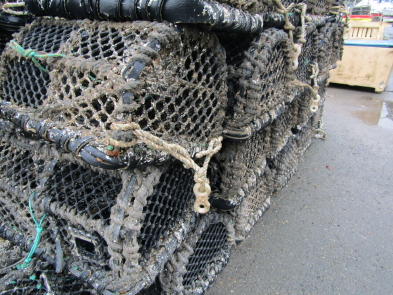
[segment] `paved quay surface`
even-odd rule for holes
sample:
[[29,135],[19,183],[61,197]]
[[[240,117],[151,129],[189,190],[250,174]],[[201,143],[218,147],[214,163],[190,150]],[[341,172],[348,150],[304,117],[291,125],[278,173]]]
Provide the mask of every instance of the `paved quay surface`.
[[315,139],[300,162],[298,170],[285,188],[280,191],[272,200],[272,205],[253,229],[247,239],[233,250],[229,263],[206,293],[207,295],[302,294],[346,294],[382,295],[393,294],[393,92],[378,94],[363,89],[336,86],[328,88],[324,117],[324,129],[328,135],[326,140]]

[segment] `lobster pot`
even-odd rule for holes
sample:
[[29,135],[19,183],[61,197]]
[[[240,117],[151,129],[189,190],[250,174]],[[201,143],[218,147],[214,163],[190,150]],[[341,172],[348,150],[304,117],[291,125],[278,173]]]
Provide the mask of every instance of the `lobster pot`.
[[[41,240],[35,254],[45,252],[45,259],[50,262],[58,269],[80,269],[74,275],[80,277],[82,273],[88,271],[95,275],[87,279],[97,290],[105,286],[106,291],[135,293],[151,284],[166,262],[194,225],[196,214],[192,209],[194,200],[193,188],[194,182],[192,172],[184,168],[180,162],[174,162],[158,167],[151,166],[141,169],[111,172],[101,169],[92,169],[81,161],[70,161],[69,154],[60,153],[49,162],[47,157],[53,152],[40,142],[21,138],[16,139],[14,135],[3,136],[1,142],[1,164],[2,180],[0,189],[1,215],[0,237],[14,242],[27,251],[35,237],[35,225],[29,212],[28,202],[30,198],[35,215],[38,220],[46,213],[42,227]],[[214,179],[214,172],[209,176]]]
[[[304,100],[303,108],[309,112],[311,101],[307,88],[301,84],[313,85],[312,76],[318,73],[326,74],[339,58],[342,51],[342,30],[344,25],[338,17],[335,23],[329,23],[333,20],[326,17],[317,17],[313,16],[304,28],[306,42],[302,46],[300,54],[296,59],[294,51],[286,33],[282,30],[268,29],[253,39],[248,36],[218,36],[226,51],[228,68],[228,106],[224,134],[227,139],[237,141],[250,139],[250,134],[268,126],[275,120],[280,117],[283,109],[289,104],[300,97]],[[299,44],[303,27],[297,26],[294,32],[294,41]],[[302,123],[308,122],[305,117]]]
[[161,286],[165,294],[203,294],[219,273],[227,263],[230,255],[230,251],[235,239],[232,217],[225,213],[210,212],[198,221],[195,230],[192,231],[185,241],[168,262],[159,277]]
[[[319,111],[323,112],[323,109],[325,101],[327,97],[327,90],[328,80],[330,76],[329,72],[321,75],[320,74],[317,80],[318,86],[319,86],[318,93],[320,95],[321,99],[319,103]],[[314,117],[316,118],[319,116],[317,115]],[[316,127],[314,124],[313,127]]]
[[[144,145],[128,147],[113,145],[115,150],[107,151],[109,138],[126,143],[135,139],[131,131],[117,129],[114,123],[127,124],[133,122],[138,124],[143,130],[170,142],[179,144],[192,153],[198,151],[211,139],[221,134],[227,99],[225,54],[213,33],[199,31],[195,28],[150,22],[121,23],[38,19],[32,25],[26,26],[14,40],[25,49],[31,49],[47,57],[35,58],[40,66],[21,56],[16,50],[9,48],[3,54],[1,60],[1,74],[3,78],[0,84],[3,99],[7,104],[8,115],[4,116],[29,132],[79,156],[93,166],[111,169],[122,168],[127,165],[133,167],[166,160],[164,153],[148,149]],[[37,128],[28,128],[14,117],[22,116]],[[72,152],[71,145],[79,140],[85,140],[82,146]],[[95,154],[100,154],[100,160],[94,161]],[[63,54],[55,58],[49,54]],[[1,108],[4,113],[4,101]],[[60,132],[64,135],[56,136]]]
[[[318,42],[318,33],[316,24],[312,22],[308,22],[305,28],[306,34],[305,39],[307,42],[303,44],[301,52],[298,58],[298,66],[296,70],[296,78],[300,81],[304,83],[311,84],[311,79],[310,77],[311,73],[310,69],[310,65],[317,62],[318,58],[317,46]],[[299,26],[296,30],[299,36],[300,31],[300,27]]]
[[[286,102],[290,101],[293,97],[290,92],[287,85],[291,80],[292,66],[289,60],[292,53],[290,49],[290,43],[287,35],[284,31],[275,29],[268,29],[250,41],[250,47],[242,54],[243,58],[242,62],[238,66],[240,57],[237,51],[227,51],[227,53],[236,63],[233,64],[233,71],[228,80],[229,95],[235,98],[229,98],[229,108],[228,112],[231,117],[227,123],[229,129],[240,129],[244,130],[250,127],[254,121],[258,120],[262,124],[266,124],[265,120],[268,112],[276,109]],[[233,100],[233,107],[230,105]],[[236,56],[231,56],[234,52]],[[229,48],[225,44],[224,47]]]
[[319,106],[317,111],[311,118],[311,125],[316,137],[319,138],[325,138],[326,134],[324,132],[320,132],[322,127],[323,127],[323,118],[324,104],[327,97],[327,94],[326,89],[330,75],[329,73],[325,73],[327,74],[320,75],[317,80],[318,86],[319,86],[318,95],[319,93],[321,99],[319,103]]
[[319,36],[318,49],[319,54],[318,59],[319,71],[321,74],[326,73],[331,69],[335,67],[337,61],[342,58],[343,48],[344,41],[343,36],[345,25],[343,21],[339,21],[334,23],[327,23],[319,29],[318,36]]
[[236,207],[236,217],[235,221],[236,237],[236,241],[241,241],[245,239],[247,235],[255,224],[262,216],[265,211],[269,209],[270,205],[270,198],[273,193],[272,188],[273,180],[272,176],[273,176],[272,172],[269,166],[267,165],[262,175],[256,178],[252,184],[248,185],[243,189],[244,193],[244,197],[241,203],[237,209]]
[[[264,173],[266,166],[267,160],[274,158],[282,149],[293,135],[300,130],[298,115],[300,109],[300,105],[296,99],[295,101],[270,115],[271,118],[276,117],[272,123],[258,132],[253,133],[248,140],[241,142],[225,141],[221,153],[214,158],[220,166],[221,176],[217,192],[213,190],[212,205],[223,210],[229,210],[239,205],[241,202],[249,193],[248,191],[254,187]],[[307,115],[311,116],[307,107]],[[278,117],[276,113],[281,113]]]
[[304,91],[299,93],[296,98],[295,100],[295,104],[297,104],[297,110],[298,108],[297,115],[297,120],[294,126],[296,129],[293,130],[296,132],[300,130],[303,125],[305,125],[311,115],[310,107],[311,105],[312,95],[309,89],[305,89]]
[[317,76],[316,82],[319,88],[318,93],[320,96],[320,100],[318,104],[318,108],[317,112],[313,112],[310,110],[313,97],[309,89],[305,89],[297,94],[295,100],[294,98],[294,103],[296,103],[298,109],[296,126],[292,130],[295,134],[303,127],[307,124],[310,118],[312,118],[312,124],[313,128],[317,128],[317,121],[322,119],[323,107],[327,96],[326,92],[327,82],[328,84],[329,73],[324,73]]
[[302,102],[305,101],[308,105],[311,100],[311,96],[306,96],[302,93],[297,96],[291,104],[287,105],[282,115],[277,118],[271,126],[271,137],[270,146],[268,154],[268,158],[275,158],[287,143],[290,138],[295,134],[299,132],[299,128],[308,121],[308,117],[312,115],[308,107],[306,110],[306,118],[302,119],[306,121],[300,122],[299,119],[299,115],[302,111]]
[[266,129],[255,134],[248,140],[244,142],[235,142],[225,141],[224,146],[220,154],[216,158],[217,162],[220,166],[221,175],[219,185],[219,189],[215,192],[213,189],[212,205],[223,210],[228,210],[232,209],[239,204],[244,197],[244,186],[253,182],[262,174],[266,165],[266,156],[268,151],[270,140],[270,129]]
[[279,190],[285,186],[288,182],[297,169],[298,163],[300,158],[311,143],[311,138],[313,133],[311,126],[311,119],[308,124],[301,129],[299,133],[291,138],[280,152],[272,161],[270,165],[275,172],[274,179],[274,184],[272,187],[275,191]]
[[[269,12],[274,12],[277,6],[272,0],[255,0],[251,1],[237,0],[217,0],[217,2],[229,5],[233,7],[254,13]],[[302,2],[306,4],[308,13],[318,15],[327,13],[334,2],[334,0],[310,0],[304,1],[296,0],[294,1],[284,0],[280,2],[286,7],[293,3],[297,4]]]
[[275,172],[276,172],[274,180],[275,184],[273,188],[274,190],[278,190],[284,187],[292,176],[296,170],[298,163],[298,156],[297,147],[294,139],[288,140],[288,142],[273,161],[272,164],[275,168]]
[[309,122],[304,126],[302,130],[295,138],[297,148],[299,157],[300,158],[304,155],[305,151],[309,148],[312,142],[312,138],[314,137],[314,132],[315,128],[310,124],[314,121],[311,120],[314,118],[310,118]]

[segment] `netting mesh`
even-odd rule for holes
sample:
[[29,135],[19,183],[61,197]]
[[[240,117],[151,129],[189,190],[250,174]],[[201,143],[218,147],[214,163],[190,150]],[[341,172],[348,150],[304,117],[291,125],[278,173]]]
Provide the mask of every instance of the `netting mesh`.
[[270,151],[268,155],[269,159],[275,157],[280,150],[284,147],[289,139],[293,134],[293,128],[296,128],[298,110],[298,106],[294,101],[290,106],[286,108],[283,114],[279,117],[277,119],[272,125],[271,130],[271,144]]
[[79,165],[71,163],[59,163],[54,167],[54,172],[48,181],[49,188],[46,193],[52,208],[59,208],[64,207],[78,215],[85,216],[90,220],[98,220],[103,225],[108,225],[110,221],[110,217],[111,207],[116,204],[116,199],[122,188],[122,178],[109,177],[89,169],[84,168]]
[[36,188],[38,184],[36,178],[38,172],[37,169],[42,171],[43,160],[34,161],[33,154],[28,151],[23,151],[15,148],[11,145],[5,141],[1,141],[0,146],[0,172],[2,176],[1,182],[5,182],[9,185],[21,191],[26,191],[26,193]]
[[[227,69],[230,71],[235,71],[242,63],[244,59],[247,50],[250,46],[253,39],[251,36],[246,36],[239,34],[231,34],[217,33],[218,39],[219,37],[220,42],[225,49],[226,53],[226,62],[228,66],[234,69]],[[229,73],[232,75],[235,73]],[[232,77],[228,77],[229,80]]]
[[310,65],[317,60],[318,53],[317,50],[318,35],[315,24],[309,23],[306,29],[307,34],[306,35],[306,43],[303,45],[301,53],[299,56],[298,61],[299,66],[296,71],[296,76],[300,81],[305,83],[310,84],[311,79],[310,78]]
[[160,280],[162,287],[167,294],[202,294],[226,264],[228,260],[230,252],[230,247],[234,240],[234,230],[231,219],[228,214],[212,212],[200,219],[194,230],[168,263],[160,276]]
[[237,231],[236,236],[237,240],[243,240],[247,234],[258,220],[263,214],[270,206],[270,198],[273,193],[272,189],[273,179],[269,166],[266,166],[263,174],[257,177],[253,183],[244,188],[244,197],[240,205],[236,210],[237,217],[235,227]]
[[301,132],[295,137],[299,160],[301,157],[310,146],[312,142],[312,138],[314,134],[314,129],[316,128],[312,125],[313,119],[314,118],[310,118],[309,122],[302,128]]
[[[268,208],[270,204],[269,193],[269,188],[263,179],[259,179],[254,187],[249,191],[249,195],[247,199],[247,206],[244,207],[242,214],[244,214],[250,218],[256,219]],[[265,174],[264,177],[268,177]]]
[[43,169],[44,161],[38,158],[31,152],[19,149],[4,140],[0,141],[0,171],[1,175],[0,184],[0,211],[2,223],[17,232],[21,232],[31,238],[34,237],[35,226],[30,221],[31,216],[27,209],[29,197],[38,186],[39,182],[38,175]]
[[183,286],[190,286],[195,279],[204,272],[207,265],[212,263],[217,255],[220,254],[227,241],[227,233],[225,225],[221,223],[217,223],[209,226],[202,234],[196,245],[194,250],[194,254],[189,257],[189,261],[186,267],[186,272],[183,276]]
[[275,173],[274,176],[274,182],[273,189],[278,190],[286,185],[296,170],[298,165],[299,159],[311,143],[312,130],[311,129],[311,119],[300,131],[296,137],[290,139],[277,156],[273,160],[270,164]]
[[7,192],[0,188],[0,202],[1,206],[0,211],[0,216],[2,220],[2,225],[12,229],[17,232],[24,233],[33,239],[34,228],[33,224],[28,221],[30,216],[25,210],[20,210],[21,206],[23,208],[27,205],[27,201],[17,199],[11,194]]
[[310,0],[304,3],[308,4],[307,5],[307,11],[312,14],[318,15],[321,14],[325,14],[329,12],[335,1],[333,0]]
[[263,172],[263,170],[266,164],[266,158],[267,154],[270,150],[270,129],[266,129],[256,134],[247,141],[243,143],[225,142],[222,152],[217,158],[220,162],[223,170],[221,177],[220,190],[221,192],[220,197],[225,199],[230,198],[234,203],[238,203],[244,197],[244,193],[242,189],[245,183],[248,183],[253,178]]
[[140,32],[130,32],[126,35],[123,34],[118,30],[114,28],[109,28],[103,31],[97,29],[88,31],[82,30],[84,31],[79,32],[80,36],[80,42],[73,47],[73,52],[77,55],[83,56],[86,59],[92,58],[96,60],[106,59],[111,60],[117,60],[122,58],[126,45],[128,46],[135,43],[140,42]]
[[58,24],[54,23],[50,23],[40,22],[40,26],[32,26],[31,30],[28,30],[21,41],[21,46],[25,48],[29,48],[36,51],[41,51],[49,53],[57,53],[60,49],[61,45],[69,40],[71,32],[76,29],[72,25],[72,23],[60,22]]
[[295,171],[298,163],[298,158],[297,147],[295,142],[292,138],[283,148],[277,156],[272,162],[271,164],[275,169],[275,181],[274,190],[278,190],[285,186],[288,181]]
[[344,41],[343,36],[345,25],[342,21],[334,23],[328,23],[323,26],[319,29],[318,36],[318,51],[319,53],[318,58],[318,62],[319,68],[321,73],[325,73],[329,71],[333,65],[335,65],[337,61],[341,59]]
[[336,62],[342,59],[343,52],[344,46],[344,39],[343,37],[345,29],[345,25],[344,21],[340,19],[341,21],[339,22],[334,24],[333,45],[334,43],[333,52],[333,53],[331,61],[333,65],[336,65]]
[[172,166],[166,173],[162,175],[159,182],[154,188],[153,194],[147,198],[147,203],[143,210],[145,216],[142,228],[138,237],[138,241],[140,245],[139,251],[143,256],[147,257],[151,249],[157,247],[159,239],[167,237],[171,228],[183,218],[191,206],[194,199],[193,188],[194,183],[191,171],[184,169],[180,163]]
[[228,124],[233,127],[239,128],[244,127],[270,110],[274,109],[280,104],[291,100],[287,85],[290,80],[289,75],[291,71],[288,59],[290,54],[288,49],[289,45],[289,41],[287,35],[282,31],[274,29],[267,29],[252,41],[251,45],[244,54],[245,57],[229,81],[228,89],[234,89],[235,95],[232,120],[229,120]]
[[13,103],[18,106],[24,106],[36,108],[44,103],[44,98],[46,97],[50,81],[49,74],[45,73],[32,63],[28,63],[15,60],[11,60],[5,67],[4,79],[5,79],[2,90],[4,100]]
[[239,73],[237,71],[239,66],[243,63],[247,50],[250,46],[252,41],[252,37],[238,34],[218,34],[219,41],[225,49],[226,53],[226,61],[228,68],[227,84],[228,90],[227,92],[228,102],[226,111],[227,115],[232,116],[234,115],[234,111],[235,97],[239,90],[239,85],[238,81],[240,77]]

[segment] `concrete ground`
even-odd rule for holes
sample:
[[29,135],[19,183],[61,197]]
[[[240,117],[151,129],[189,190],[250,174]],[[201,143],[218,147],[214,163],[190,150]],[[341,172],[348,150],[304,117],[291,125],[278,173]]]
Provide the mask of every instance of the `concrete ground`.
[[328,96],[325,107],[324,128],[328,135],[326,140],[315,139],[301,161],[297,172],[285,188],[281,190],[273,200],[270,208],[252,230],[248,238],[233,250],[229,263],[208,291],[206,295],[303,294],[346,294],[382,295],[393,294],[393,92],[387,91],[379,95],[361,88],[348,88],[337,86],[328,88]]

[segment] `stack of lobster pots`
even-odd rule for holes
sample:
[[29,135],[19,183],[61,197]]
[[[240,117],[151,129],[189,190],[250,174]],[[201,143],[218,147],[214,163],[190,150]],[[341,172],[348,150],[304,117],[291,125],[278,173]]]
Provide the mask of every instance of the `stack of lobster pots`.
[[294,2],[275,0],[181,0],[93,0],[27,0],[23,2],[1,4],[0,20],[0,294],[203,294],[229,260],[231,248],[245,238],[270,205],[270,200],[289,180],[315,134],[322,135],[321,124],[329,71],[341,57],[345,25],[343,4],[333,0]]

